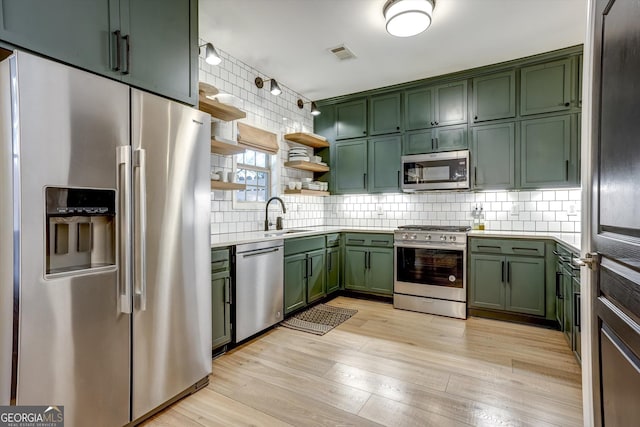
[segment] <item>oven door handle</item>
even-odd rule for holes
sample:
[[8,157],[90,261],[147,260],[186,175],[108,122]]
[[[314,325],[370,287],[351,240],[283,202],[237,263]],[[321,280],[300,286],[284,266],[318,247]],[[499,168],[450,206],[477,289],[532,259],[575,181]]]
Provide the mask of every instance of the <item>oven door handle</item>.
[[399,248],[422,249],[445,250],[451,250],[463,252],[466,250],[466,245],[460,245],[456,244],[448,245],[435,245],[421,244],[419,243],[415,244],[405,243],[400,244],[394,244],[394,248]]

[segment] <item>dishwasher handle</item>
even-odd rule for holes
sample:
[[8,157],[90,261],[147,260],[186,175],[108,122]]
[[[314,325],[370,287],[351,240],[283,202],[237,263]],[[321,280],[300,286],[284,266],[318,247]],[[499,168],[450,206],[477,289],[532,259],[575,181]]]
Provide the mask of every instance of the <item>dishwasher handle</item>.
[[243,258],[246,258],[276,252],[280,250],[280,249],[281,248],[278,247],[274,248],[246,253],[241,254]]

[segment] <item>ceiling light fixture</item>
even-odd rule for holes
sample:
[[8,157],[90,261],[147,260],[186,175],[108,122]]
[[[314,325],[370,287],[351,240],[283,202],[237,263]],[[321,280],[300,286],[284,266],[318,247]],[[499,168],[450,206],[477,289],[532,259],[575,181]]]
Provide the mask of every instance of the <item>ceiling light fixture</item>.
[[199,51],[203,47],[205,47],[205,61],[209,64],[213,65],[217,65],[221,63],[221,58],[220,56],[211,43],[207,43],[199,46]]
[[256,77],[255,79],[255,83],[258,88],[263,88],[265,82],[270,81],[270,93],[276,96],[281,94],[282,92],[276,80],[272,78],[270,79],[263,79],[260,77]]
[[435,0],[388,0],[383,7],[383,13],[386,23],[386,29],[389,34],[399,37],[410,37],[421,33],[427,29],[431,24],[433,10],[435,6]]
[[305,104],[311,104],[311,113],[313,116],[317,116],[321,114],[321,112],[317,107],[316,103],[311,101],[307,102],[305,102],[301,99],[297,99],[297,104],[298,108],[303,109]]

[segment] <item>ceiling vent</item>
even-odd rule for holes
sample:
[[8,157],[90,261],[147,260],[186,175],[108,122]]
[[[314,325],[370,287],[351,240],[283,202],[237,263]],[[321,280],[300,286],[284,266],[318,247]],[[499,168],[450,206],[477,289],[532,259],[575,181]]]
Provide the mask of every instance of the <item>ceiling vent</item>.
[[340,60],[344,60],[356,58],[355,54],[348,48],[343,44],[340,45],[329,49],[329,51],[333,54]]

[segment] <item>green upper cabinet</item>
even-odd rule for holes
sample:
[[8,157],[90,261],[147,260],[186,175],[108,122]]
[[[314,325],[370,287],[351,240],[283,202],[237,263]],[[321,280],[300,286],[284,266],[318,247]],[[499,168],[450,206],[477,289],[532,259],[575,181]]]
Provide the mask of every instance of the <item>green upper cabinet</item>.
[[444,151],[451,151],[460,150],[468,148],[468,131],[466,123],[465,125],[457,125],[438,128],[419,130],[407,132],[403,142],[403,155],[428,153]]
[[28,0],[2,0],[0,4],[0,39],[84,69],[193,105],[197,103],[198,48],[197,41],[198,7],[197,0],[62,0],[50,1]]
[[374,96],[370,97],[369,106],[369,135],[377,135],[400,132],[401,128],[401,93],[394,93]]
[[369,140],[368,145],[368,154],[369,160],[368,173],[368,193],[396,192],[400,191],[401,146],[401,136],[388,136],[386,137],[380,137]]
[[335,105],[331,104],[329,105],[319,106],[320,115],[314,116],[314,133],[323,136],[333,143],[336,139],[336,134]]
[[419,88],[405,91],[404,94],[404,126],[405,130],[425,129],[434,126],[432,99],[432,90],[429,88]]
[[119,2],[112,0],[86,0],[82,1],[66,0],[47,1],[37,0],[1,0],[0,5],[0,39],[61,61],[104,75],[115,75],[111,68],[115,66],[115,38],[112,33],[120,28],[120,19]]
[[363,137],[367,135],[367,103],[366,99],[356,100],[335,105],[336,139],[346,139]]
[[333,145],[333,159],[332,163],[333,181],[333,192],[336,194],[365,193],[367,188],[367,140],[365,139],[350,141],[342,141]]
[[326,295],[325,266],[325,248],[313,251],[307,253],[307,303],[310,303]]
[[522,116],[534,114],[545,113],[568,110],[571,106],[572,82],[572,72],[571,59],[566,59],[522,68],[520,79],[521,84],[520,103],[520,113]]
[[428,128],[438,126],[444,126],[458,124],[462,124],[467,122],[467,80],[463,81],[423,88],[412,89],[404,92],[405,100],[405,130],[411,130]]
[[516,96],[515,71],[511,70],[506,72],[498,73],[474,78],[472,85],[472,107],[473,123],[500,119],[513,118],[516,114]]
[[434,105],[434,122],[436,126],[443,126],[466,123],[467,121],[467,80],[438,86],[435,88]]
[[572,143],[572,115],[563,115],[551,117],[521,121],[521,144],[520,155],[521,161],[520,172],[521,188],[529,188],[552,187],[575,185],[579,184],[576,144]]
[[515,134],[514,123],[505,123],[472,127],[472,169],[473,185],[474,189],[503,189],[515,187],[515,146]]
[[121,33],[127,38],[123,48],[130,51],[125,57],[126,74],[123,75],[123,81],[139,88],[192,104],[196,104],[198,95],[198,0],[121,0]]

